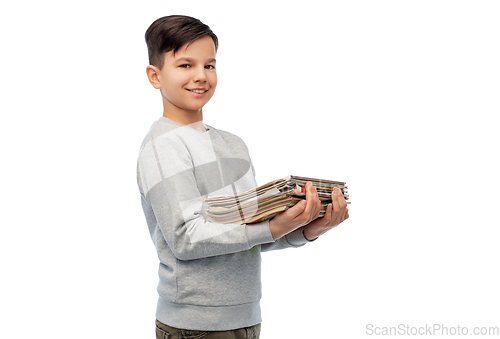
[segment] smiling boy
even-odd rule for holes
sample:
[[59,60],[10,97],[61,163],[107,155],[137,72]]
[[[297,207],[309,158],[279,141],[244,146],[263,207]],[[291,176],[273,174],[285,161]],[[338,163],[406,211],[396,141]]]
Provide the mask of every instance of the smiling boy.
[[181,47],[177,52],[173,50],[166,53],[162,68],[151,65],[147,66],[147,74],[154,88],[160,89],[162,96],[164,111],[163,116],[184,125],[193,124],[202,130],[204,129],[200,124],[202,120],[202,107],[210,100],[214,93],[217,83],[217,76],[215,68],[216,61],[215,56],[215,42],[211,36],[207,35],[194,41],[188,46]]
[[242,224],[218,224],[205,221],[204,197],[218,195],[227,195],[255,188],[254,170],[245,143],[236,136],[203,123],[203,108],[213,95],[217,84],[216,64],[217,38],[210,28],[196,19],[185,16],[167,16],[157,20],[147,29],[146,36],[150,64],[146,69],[148,78],[153,87],[160,90],[163,103],[163,116],[153,124],[143,143],[138,157],[137,176],[144,214],[160,261],[156,329],[157,338],[258,338],[260,333],[261,263],[260,252],[264,251],[302,246],[348,218],[345,200],[337,188],[332,195],[333,200],[324,217],[318,219],[320,204],[316,190],[311,184],[307,184],[306,200],[279,214],[271,220],[250,225]]

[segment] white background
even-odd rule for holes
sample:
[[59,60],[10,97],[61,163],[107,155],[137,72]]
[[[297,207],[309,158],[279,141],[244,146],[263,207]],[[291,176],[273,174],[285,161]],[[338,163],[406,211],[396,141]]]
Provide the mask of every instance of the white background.
[[157,259],[142,212],[136,181],[136,159],[143,136],[162,113],[160,94],[147,82],[145,70],[148,63],[144,32],[155,19],[170,14],[189,14],[208,24],[219,37],[218,66],[219,85],[215,96],[204,110],[205,123],[240,135],[248,144],[260,184],[290,174],[347,181],[351,200],[349,221],[303,248],[263,254],[263,338],[365,338],[367,325],[384,326],[439,324],[450,327],[500,326],[499,227],[498,114],[500,110],[500,4],[496,1],[266,1],[247,2],[189,1],[20,1],[1,5],[1,109],[2,201],[0,245],[1,271],[0,307],[2,311],[0,333],[1,338],[154,338],[157,273]]

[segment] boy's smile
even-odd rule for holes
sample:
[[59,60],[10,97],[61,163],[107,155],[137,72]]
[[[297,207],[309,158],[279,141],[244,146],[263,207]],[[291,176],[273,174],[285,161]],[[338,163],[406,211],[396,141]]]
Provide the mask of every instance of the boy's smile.
[[217,76],[215,66],[216,62],[215,57],[215,46],[213,40],[208,35],[196,40],[189,45],[182,46],[175,54],[171,51],[166,53],[163,67],[160,71],[157,67],[149,65],[147,70],[150,81],[155,88],[160,89],[163,98],[164,116],[185,125],[200,121],[202,121],[202,108],[210,99],[214,93],[217,83]]

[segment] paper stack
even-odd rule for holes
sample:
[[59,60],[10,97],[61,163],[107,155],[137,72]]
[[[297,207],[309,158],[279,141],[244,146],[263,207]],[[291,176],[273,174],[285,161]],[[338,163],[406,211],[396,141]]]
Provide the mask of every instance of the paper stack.
[[272,181],[256,188],[248,191],[229,196],[224,196],[212,197],[205,199],[208,207],[206,211],[208,220],[212,222],[241,224],[258,222],[269,219],[281,212],[293,206],[298,202],[305,199],[305,185],[309,180],[317,189],[318,195],[321,202],[321,209],[319,217],[323,216],[326,210],[327,205],[331,202],[331,194],[334,187],[339,187],[344,195],[344,199],[348,200],[347,189],[344,182],[302,177],[290,175],[284,178]]

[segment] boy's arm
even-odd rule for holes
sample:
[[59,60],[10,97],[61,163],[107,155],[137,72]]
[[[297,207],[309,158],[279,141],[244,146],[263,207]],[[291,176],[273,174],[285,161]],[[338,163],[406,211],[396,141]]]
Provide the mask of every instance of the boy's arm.
[[[153,240],[156,246],[165,246],[163,239],[168,247],[179,260],[190,260],[238,252],[247,250],[257,245],[274,241],[268,221],[257,223],[253,225],[221,224],[207,222],[202,214],[203,206],[203,196],[200,192],[196,181],[195,172],[189,153],[181,143],[169,142],[168,147],[160,146],[160,141],[155,145],[155,140],[150,140],[144,147],[139,157],[138,168],[139,187],[141,192],[143,207]],[[204,172],[203,167],[196,168],[196,176],[214,176],[214,180],[220,178],[220,174],[209,171]],[[159,161],[160,157],[169,161]]]

